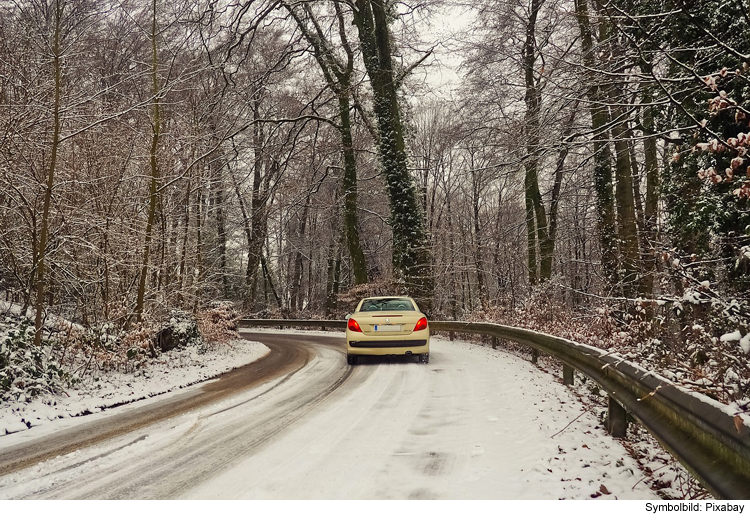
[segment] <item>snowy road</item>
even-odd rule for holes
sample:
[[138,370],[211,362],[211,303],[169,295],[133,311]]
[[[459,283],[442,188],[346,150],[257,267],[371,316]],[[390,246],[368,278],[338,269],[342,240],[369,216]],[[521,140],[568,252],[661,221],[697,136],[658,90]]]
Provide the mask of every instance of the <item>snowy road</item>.
[[[585,498],[656,499],[656,495],[641,480],[643,475],[621,445],[602,431],[596,420],[559,381],[512,354],[484,347],[433,339],[430,365],[394,360],[374,360],[352,367],[345,365],[343,335],[288,334],[280,336],[264,332],[245,336],[266,343],[274,356],[305,349],[307,360],[245,390],[229,392],[224,396],[69,453],[0,477],[0,498],[131,498],[354,499],[532,499]],[[161,405],[187,398],[183,394],[162,400]]]

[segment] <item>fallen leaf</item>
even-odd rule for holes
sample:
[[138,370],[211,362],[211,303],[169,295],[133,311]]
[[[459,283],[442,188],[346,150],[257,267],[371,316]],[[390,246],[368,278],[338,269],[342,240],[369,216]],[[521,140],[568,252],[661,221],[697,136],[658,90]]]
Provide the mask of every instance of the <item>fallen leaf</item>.
[[734,418],[734,424],[737,430],[738,434],[741,434],[743,422],[743,420],[739,415],[735,415]]
[[611,494],[605,486],[603,483],[600,487],[599,491],[604,494],[607,495]]

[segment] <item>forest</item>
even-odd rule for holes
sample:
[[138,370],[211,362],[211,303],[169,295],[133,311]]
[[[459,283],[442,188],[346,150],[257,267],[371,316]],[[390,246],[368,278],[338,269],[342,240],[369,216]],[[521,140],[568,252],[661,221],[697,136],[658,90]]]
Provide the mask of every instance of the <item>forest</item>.
[[744,0],[479,0],[472,2],[425,0],[0,0],[0,293],[4,302],[4,344],[0,351],[0,390],[10,399],[28,350],[48,376],[63,376],[66,361],[83,357],[103,367],[128,368],[149,352],[148,336],[177,313],[192,314],[208,329],[214,321],[245,316],[341,319],[364,294],[412,294],[432,320],[491,321],[539,330],[609,350],[743,412],[750,408],[750,7]]

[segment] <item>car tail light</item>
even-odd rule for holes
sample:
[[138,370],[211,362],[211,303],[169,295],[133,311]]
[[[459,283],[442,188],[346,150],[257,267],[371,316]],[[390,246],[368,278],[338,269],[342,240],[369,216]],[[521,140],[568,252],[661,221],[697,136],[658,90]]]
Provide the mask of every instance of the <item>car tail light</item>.
[[413,331],[418,331],[426,329],[428,325],[428,321],[427,321],[426,317],[422,317],[422,318],[418,320],[415,326]]
[[[362,332],[360,326],[357,321],[352,318],[351,317],[348,321],[347,326],[348,329],[355,332]],[[426,324],[426,319],[425,322]]]

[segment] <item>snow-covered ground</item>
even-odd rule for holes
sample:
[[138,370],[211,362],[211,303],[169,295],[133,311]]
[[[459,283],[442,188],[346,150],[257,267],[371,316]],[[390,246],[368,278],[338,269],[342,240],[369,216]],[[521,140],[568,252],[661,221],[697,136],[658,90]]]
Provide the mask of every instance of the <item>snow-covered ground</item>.
[[60,425],[70,425],[70,418],[99,413],[104,410],[175,391],[202,381],[254,361],[268,353],[268,348],[260,344],[242,340],[237,340],[227,344],[216,345],[207,352],[196,346],[171,351],[162,355],[147,367],[134,373],[109,372],[98,377],[84,377],[75,389],[70,389],[63,395],[46,395],[28,402],[0,401],[0,448],[11,439],[3,440],[2,436],[34,429],[23,435],[13,435],[12,439],[16,440],[22,436],[26,439],[39,433],[53,432]]
[[[434,339],[430,365],[393,361],[367,362],[348,373],[341,350],[317,346],[315,358],[288,380],[270,382],[225,401],[93,447],[0,478],[0,498],[155,498],[312,499],[659,499],[622,445],[604,432],[596,417],[562,384],[524,360],[506,352],[471,344]],[[256,359],[266,351],[262,346],[249,344],[218,352],[212,362],[204,354],[198,362],[129,380],[127,390],[114,391],[120,381],[114,380],[58,400],[57,409],[94,410],[103,403],[133,399],[189,384],[217,371]],[[0,438],[0,448],[49,432],[58,422],[88,421],[96,416],[49,420],[49,415],[33,405],[26,408],[26,417],[39,426]],[[4,420],[17,415],[4,407]]]
[[[313,358],[296,374],[244,391],[229,399],[0,478],[0,499],[37,498],[195,498],[257,499],[250,505],[242,501],[224,502],[182,501],[114,502],[45,501],[29,508],[24,500],[3,502],[3,526],[48,523],[58,527],[121,526],[204,526],[252,522],[285,526],[313,525],[378,527],[416,524],[434,527],[548,523],[558,526],[604,525],[622,528],[644,520],[679,522],[681,526],[704,526],[708,520],[736,522],[738,513],[707,513],[704,503],[700,512],[655,511],[662,503],[647,483],[654,478],[645,476],[620,442],[606,435],[593,412],[554,377],[512,353],[471,344],[434,339],[430,365],[392,361],[367,361],[350,369],[341,352],[341,334],[301,332],[289,337],[297,342],[313,341],[309,334],[328,336],[328,345],[312,344]],[[262,344],[234,343],[232,347],[201,355],[196,362],[134,378],[119,380],[58,400],[58,406],[72,410],[145,396],[145,400],[77,418],[35,420],[35,426],[0,438],[0,449],[111,415],[200,389],[201,385],[180,389],[215,372],[258,359],[268,352]],[[411,498],[454,499],[538,499],[534,500],[434,501],[399,501]],[[382,501],[284,501],[259,499],[387,499]],[[127,382],[128,390],[115,397],[113,387]],[[26,416],[41,415],[31,405]],[[542,499],[590,499],[568,501]]]

